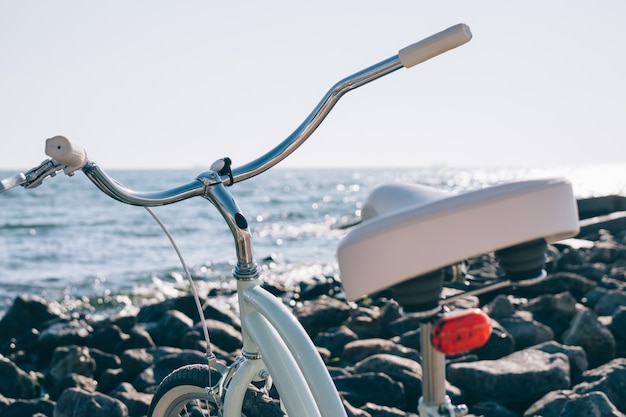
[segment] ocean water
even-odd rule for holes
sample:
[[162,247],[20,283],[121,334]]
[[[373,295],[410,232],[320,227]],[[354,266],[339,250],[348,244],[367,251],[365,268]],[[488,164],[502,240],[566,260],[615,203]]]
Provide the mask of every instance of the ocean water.
[[[29,190],[19,187],[0,194],[0,317],[20,293],[38,294],[66,310],[110,311],[131,308],[187,292],[188,288],[179,260],[166,237],[144,208],[124,205],[106,196],[96,189],[81,172],[73,177],[58,175],[45,181],[40,187]],[[248,220],[253,234],[253,249],[268,278],[291,283],[316,276],[337,274],[334,249],[345,231],[336,227],[358,216],[362,202],[376,185],[391,182],[419,183],[457,192],[486,186],[503,181],[541,177],[562,176],[572,181],[577,197],[587,197],[612,194],[626,194],[626,165],[598,165],[581,167],[521,168],[466,168],[439,166],[405,169],[275,169],[230,188]],[[212,289],[231,289],[234,285],[231,275],[234,257],[232,236],[216,211],[205,199],[197,198],[154,209],[173,235],[189,267],[201,294]],[[110,171],[111,175],[130,188],[149,191],[167,188],[193,180],[200,171],[188,170]],[[15,172],[0,172],[0,178],[10,177]]]

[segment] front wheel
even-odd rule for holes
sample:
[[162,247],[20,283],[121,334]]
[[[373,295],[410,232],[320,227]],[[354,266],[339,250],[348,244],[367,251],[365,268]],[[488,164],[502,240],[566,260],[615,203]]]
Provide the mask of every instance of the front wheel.
[[[160,384],[152,400],[148,413],[148,417],[177,417],[181,416],[200,417],[217,417],[222,415],[219,405],[209,392],[208,387],[211,374],[210,368],[206,365],[195,364],[182,367],[169,374]],[[281,417],[285,416],[278,402],[251,387],[245,395],[242,413],[242,417]],[[217,381],[219,377],[219,373],[215,373],[211,376]]]

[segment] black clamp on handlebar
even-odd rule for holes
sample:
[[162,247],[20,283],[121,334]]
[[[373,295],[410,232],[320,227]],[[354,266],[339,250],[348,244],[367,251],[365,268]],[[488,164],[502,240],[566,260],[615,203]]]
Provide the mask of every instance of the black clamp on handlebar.
[[233,174],[231,168],[232,162],[229,157],[225,157],[218,160],[212,164],[210,169],[215,172],[222,177],[224,176],[228,176],[230,180],[229,184],[225,185],[230,186],[234,184]]

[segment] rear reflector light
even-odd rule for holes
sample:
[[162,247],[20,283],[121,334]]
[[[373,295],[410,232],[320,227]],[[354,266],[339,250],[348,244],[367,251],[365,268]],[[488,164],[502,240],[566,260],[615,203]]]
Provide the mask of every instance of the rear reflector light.
[[490,336],[492,328],[489,318],[482,310],[477,308],[468,310],[456,310],[443,316],[435,325],[432,330],[431,339],[434,348],[445,355],[455,355],[475,349],[484,345],[488,340]]

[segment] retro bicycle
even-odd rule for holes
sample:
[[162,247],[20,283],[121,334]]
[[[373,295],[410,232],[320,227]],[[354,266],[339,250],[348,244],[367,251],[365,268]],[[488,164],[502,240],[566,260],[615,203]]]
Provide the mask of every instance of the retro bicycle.
[[[343,287],[348,299],[353,300],[385,290],[390,291],[402,307],[419,315],[422,320],[423,394],[417,411],[421,417],[460,416],[468,410],[462,405],[453,405],[445,391],[445,355],[469,350],[485,342],[490,332],[489,320],[478,310],[447,312],[444,306],[457,298],[510,285],[524,285],[546,276],[543,267],[547,243],[576,234],[578,227],[576,204],[569,182],[558,178],[511,183],[459,194],[449,194],[424,186],[391,184],[376,188],[364,204],[362,222],[350,230],[340,244],[337,253]],[[233,417],[254,416],[341,417],[347,415],[342,400],[324,363],[312,342],[296,319],[282,303],[260,286],[260,270],[252,253],[251,234],[246,218],[230,192],[230,187],[270,169],[293,152],[310,136],[345,93],[404,67],[411,67],[469,41],[472,36],[467,25],[459,24],[405,48],[396,55],[350,76],[335,84],[301,125],[286,139],[263,156],[240,167],[232,167],[229,158],[218,159],[210,168],[188,183],[164,191],[138,192],[121,185],[87,157],[85,150],[61,135],[46,140],[46,153],[50,158],[28,172],[0,181],[0,192],[19,185],[28,188],[39,186],[43,180],[60,172],[71,175],[80,170],[103,192],[122,203],[146,207],[168,233],[149,207],[171,204],[193,197],[204,197],[220,212],[234,238],[236,259],[233,275],[236,281],[243,342],[240,357],[232,364],[221,363],[210,350],[209,330],[202,318],[207,347],[206,364],[192,364],[176,369],[160,383],[149,410],[150,417],[171,417],[185,415]],[[491,285],[447,299],[440,299],[446,271],[470,256],[495,251],[507,276]],[[201,319],[202,306],[192,284]]]

